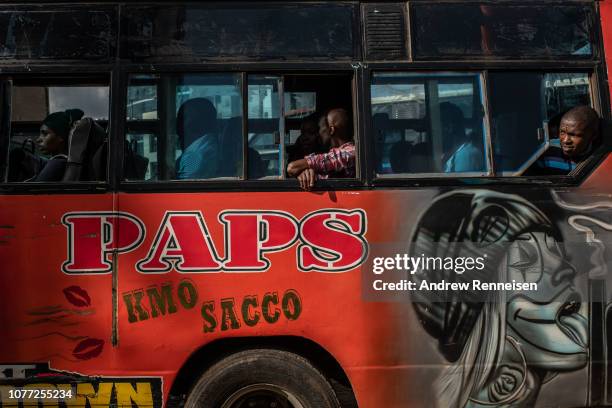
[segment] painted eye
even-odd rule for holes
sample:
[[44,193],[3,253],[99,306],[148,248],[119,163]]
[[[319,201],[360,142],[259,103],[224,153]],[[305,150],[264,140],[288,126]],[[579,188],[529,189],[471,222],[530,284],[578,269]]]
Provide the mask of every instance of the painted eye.
[[510,266],[521,269],[524,268],[529,267],[535,264],[537,260],[537,252],[535,249],[533,241],[517,241],[514,249],[512,258],[510,264]]
[[526,234],[517,238],[511,247],[508,255],[508,267],[520,273],[525,282],[536,282],[540,279],[542,271],[539,253],[538,243],[535,237],[531,234]]

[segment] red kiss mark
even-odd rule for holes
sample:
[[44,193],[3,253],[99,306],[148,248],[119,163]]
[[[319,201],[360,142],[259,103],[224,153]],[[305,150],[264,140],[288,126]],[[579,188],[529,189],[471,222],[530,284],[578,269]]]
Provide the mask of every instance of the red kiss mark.
[[73,354],[77,359],[84,360],[90,359],[96,357],[101,354],[104,344],[104,340],[88,338],[79,342],[73,351]]
[[79,307],[85,307],[90,306],[91,300],[87,292],[83,289],[78,286],[71,286],[64,289],[63,288],[63,292],[68,301],[73,305]]

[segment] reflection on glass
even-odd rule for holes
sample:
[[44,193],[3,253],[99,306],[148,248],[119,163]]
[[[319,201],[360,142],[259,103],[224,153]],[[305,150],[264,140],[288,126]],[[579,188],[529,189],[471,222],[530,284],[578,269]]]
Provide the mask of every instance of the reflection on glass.
[[[259,57],[278,60],[329,58],[347,60],[355,57],[354,21],[358,8],[356,4],[325,2],[310,4],[275,2],[260,4],[245,2],[238,6],[225,2],[210,4],[192,2],[179,5],[127,4],[121,10],[121,50],[123,58],[136,59],[151,57],[168,58],[180,57],[184,59],[192,56],[198,61],[203,57],[221,58],[226,56]],[[9,26],[4,20],[0,20],[1,26]]]
[[[62,180],[79,181],[90,181],[102,179],[106,173],[106,163],[103,157],[104,132],[109,116],[109,87],[102,85],[81,84],[67,85],[48,84],[32,85],[33,80],[23,87],[17,79],[11,91],[11,130],[8,136],[8,171],[5,177],[8,182],[38,181],[55,182]],[[76,140],[70,136],[71,125],[81,117],[92,118],[101,126],[92,131],[88,149],[84,154],[84,163],[88,164],[87,169],[80,173],[73,172],[64,180],[66,158]],[[41,136],[43,121],[46,129],[53,131],[53,136],[46,143]],[[65,115],[68,110],[73,111],[69,116]],[[48,173],[49,169],[54,169],[53,173]]]
[[143,134],[131,133],[127,135],[124,158],[126,161],[124,177],[129,180],[158,180],[159,176],[157,173],[158,166],[157,145],[157,136],[149,133]]
[[253,179],[265,177],[280,177],[282,164],[280,140],[280,100],[279,93],[280,77],[254,75],[249,77],[248,96],[248,178]]
[[586,105],[590,105],[590,89],[589,76],[584,73],[548,73],[544,75],[544,83],[547,112],[547,116],[549,121],[556,115],[566,112],[575,106]]
[[449,173],[480,174],[486,172],[484,134],[480,82],[478,74],[446,74],[416,75],[404,73],[376,73],[371,87],[373,123],[376,140],[377,174],[428,173]]
[[461,58],[472,57],[536,57],[541,59],[562,57],[573,58],[588,58],[594,53],[591,42],[594,37],[592,20],[594,12],[592,4],[556,5],[552,7],[543,5],[479,4],[429,4],[423,1],[422,4],[414,3],[411,8],[411,14],[414,21],[413,30],[415,57],[425,59],[445,57]]
[[[131,147],[135,142],[133,160],[148,159],[147,173],[143,176],[148,180],[196,180],[226,177],[238,178],[242,172],[242,102],[240,74],[187,74],[152,76],[135,75],[130,78],[130,86],[128,90],[128,141]],[[124,169],[126,176],[129,172],[128,163]]]
[[315,112],[316,110],[316,92],[285,92],[284,96],[285,112],[285,117],[296,119],[303,118]]
[[127,120],[137,120],[158,119],[157,110],[157,87],[154,85],[131,85],[128,89]]
[[552,145],[558,142],[558,124],[562,115],[571,108],[580,105],[590,105],[590,95],[589,76],[585,73],[570,73],[498,72],[490,74],[491,93],[489,97],[491,105],[495,169],[497,173],[509,175],[523,171],[540,154],[545,142],[543,135],[546,122]]

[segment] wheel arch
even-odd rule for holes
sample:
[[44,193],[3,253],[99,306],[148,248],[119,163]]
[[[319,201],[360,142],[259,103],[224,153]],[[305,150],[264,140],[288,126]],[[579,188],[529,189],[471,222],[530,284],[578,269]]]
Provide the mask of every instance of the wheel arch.
[[188,394],[201,375],[215,363],[232,354],[245,350],[261,348],[275,349],[290,352],[305,358],[327,378],[341,403],[342,407],[353,408],[357,407],[353,389],[347,375],[337,360],[327,350],[317,343],[309,339],[297,336],[263,336],[261,337],[238,337],[218,339],[204,345],[191,354],[189,358],[182,365],[173,381],[167,400],[167,407],[171,408],[183,406]]

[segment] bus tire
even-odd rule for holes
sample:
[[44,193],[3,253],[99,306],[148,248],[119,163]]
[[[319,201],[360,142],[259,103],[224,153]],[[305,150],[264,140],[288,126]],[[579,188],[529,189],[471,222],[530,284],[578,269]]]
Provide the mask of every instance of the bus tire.
[[[273,406],[280,408],[342,408],[331,386],[322,374],[305,359],[295,354],[280,350],[266,349],[254,349],[235,353],[219,361],[205,371],[190,392],[185,405],[186,408],[221,408]],[[277,404],[270,404],[273,400]]]

